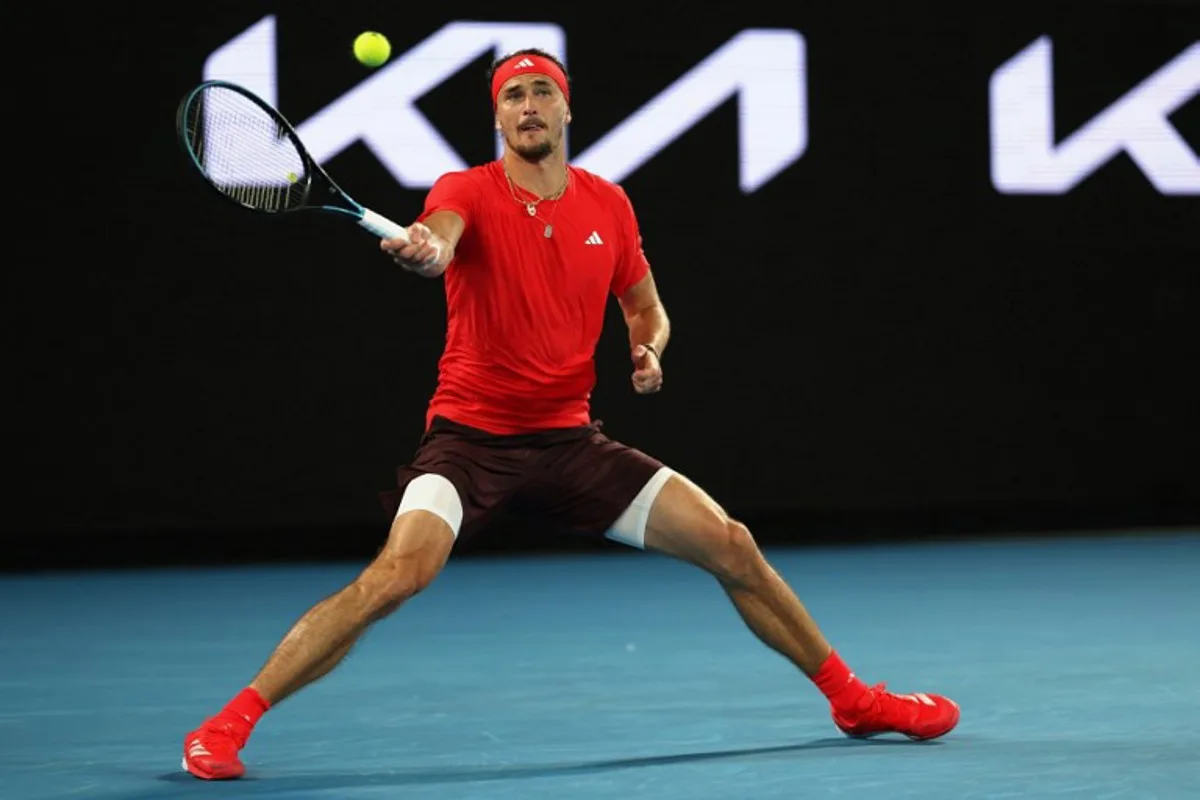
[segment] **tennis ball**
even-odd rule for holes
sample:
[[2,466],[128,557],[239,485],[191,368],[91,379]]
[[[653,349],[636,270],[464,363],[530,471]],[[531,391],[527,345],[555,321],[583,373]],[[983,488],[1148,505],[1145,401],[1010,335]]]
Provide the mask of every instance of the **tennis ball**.
[[380,66],[389,59],[391,51],[390,41],[382,34],[372,31],[366,31],[355,38],[353,45],[353,52],[358,61],[367,66],[374,67]]

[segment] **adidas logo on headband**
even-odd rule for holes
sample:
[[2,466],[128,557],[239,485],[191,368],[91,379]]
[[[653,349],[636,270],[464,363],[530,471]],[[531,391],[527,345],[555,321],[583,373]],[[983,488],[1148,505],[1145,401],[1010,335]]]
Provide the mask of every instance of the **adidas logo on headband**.
[[514,69],[526,68],[535,66],[533,61],[527,58],[525,58],[513,65]]

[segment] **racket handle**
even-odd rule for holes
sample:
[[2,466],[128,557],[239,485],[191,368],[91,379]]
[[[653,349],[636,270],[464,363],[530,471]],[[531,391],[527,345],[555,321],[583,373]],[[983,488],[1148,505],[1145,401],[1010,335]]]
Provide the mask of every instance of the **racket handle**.
[[358,224],[383,239],[401,238],[407,240],[407,232],[404,227],[369,209],[364,209]]

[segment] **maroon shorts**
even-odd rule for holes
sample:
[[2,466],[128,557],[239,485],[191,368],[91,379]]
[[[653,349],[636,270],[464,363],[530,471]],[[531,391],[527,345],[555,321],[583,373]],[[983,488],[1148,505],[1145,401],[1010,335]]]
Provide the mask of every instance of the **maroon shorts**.
[[566,533],[594,536],[605,534],[663,465],[658,460],[609,438],[600,432],[601,422],[578,427],[526,434],[496,435],[436,416],[420,443],[413,461],[397,469],[397,489],[382,492],[381,499],[390,517],[397,513],[407,484],[421,474],[434,473],[447,479],[456,488],[463,510],[459,539],[476,534],[501,511],[522,515],[535,515],[540,521]]

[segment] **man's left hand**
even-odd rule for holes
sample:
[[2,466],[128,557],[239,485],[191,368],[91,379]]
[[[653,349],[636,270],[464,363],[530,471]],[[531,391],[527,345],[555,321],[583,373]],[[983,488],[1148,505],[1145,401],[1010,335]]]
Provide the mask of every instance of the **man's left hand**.
[[660,361],[655,353],[643,345],[637,345],[632,352],[632,358],[635,368],[631,378],[635,392],[639,394],[650,394],[658,392],[662,388],[663,376]]

